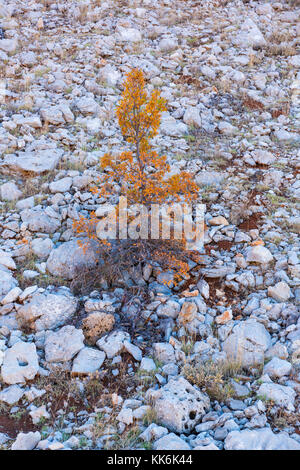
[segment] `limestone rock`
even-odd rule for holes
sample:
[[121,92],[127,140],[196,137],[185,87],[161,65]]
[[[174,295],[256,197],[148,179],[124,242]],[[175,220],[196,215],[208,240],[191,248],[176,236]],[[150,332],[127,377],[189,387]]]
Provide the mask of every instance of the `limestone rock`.
[[65,362],[71,360],[80,350],[84,348],[84,342],[83,344],[84,336],[82,330],[74,328],[76,327],[69,325],[63,327],[56,332],[47,331],[45,338],[45,357],[47,362]]
[[1,373],[3,381],[8,384],[12,384],[23,383],[27,380],[32,380],[38,372],[39,368],[38,358],[35,344],[31,343],[26,343],[22,341],[19,341],[10,348],[5,351]]
[[41,439],[41,434],[37,431],[35,432],[23,433],[19,433],[17,437],[15,442],[13,444],[11,449],[14,450],[31,450],[35,448]]
[[69,289],[61,287],[51,292],[38,293],[33,294],[32,298],[19,309],[17,316],[19,322],[28,326],[37,331],[53,329],[63,325],[68,320],[72,318],[77,308],[77,299],[70,293]]
[[186,441],[185,441],[175,434],[171,433],[164,436],[157,440],[154,444],[154,449],[157,450],[190,450],[190,446],[188,445]]
[[119,331],[115,331],[99,339],[96,343],[97,347],[105,352],[108,358],[111,358],[119,354],[124,348],[124,341],[130,341],[130,336],[127,332]]
[[274,401],[274,403],[292,413],[295,409],[294,404],[296,393],[291,387],[278,384],[274,383],[263,383],[260,387],[257,392],[258,396],[263,396],[267,399]]
[[63,153],[61,149],[54,149],[50,151],[48,150],[40,150],[37,152],[20,152],[18,156],[12,154],[4,156],[4,158],[0,164],[0,172],[7,174],[17,174],[15,175],[24,174],[33,174],[38,175],[46,172],[51,171],[56,167],[61,158]]
[[160,423],[172,431],[179,433],[190,433],[199,422],[210,406],[209,398],[204,394],[195,388],[183,377],[172,379],[163,387],[158,390],[151,391],[149,398],[153,401],[155,410]]
[[238,362],[240,361],[244,366],[248,366],[262,363],[264,359],[264,352],[268,349],[271,344],[271,336],[262,324],[253,319],[249,319],[236,325],[232,332],[224,342],[223,345],[223,349],[226,353],[228,359],[234,360]]
[[101,367],[104,361],[105,357],[105,353],[101,351],[91,348],[86,347],[81,350],[75,358],[73,362],[72,371],[73,374],[87,374],[95,372]]
[[77,240],[71,240],[71,241],[63,243],[58,247],[52,250],[47,261],[47,269],[52,275],[61,277],[70,280],[74,278],[77,268],[83,266],[92,267],[96,265],[98,257],[96,250],[90,245],[85,253],[81,247],[80,247]]
[[300,443],[291,438],[285,433],[274,434],[270,428],[262,428],[264,429],[251,430],[233,431],[229,433],[225,440],[225,444],[224,446],[226,450],[300,450]]

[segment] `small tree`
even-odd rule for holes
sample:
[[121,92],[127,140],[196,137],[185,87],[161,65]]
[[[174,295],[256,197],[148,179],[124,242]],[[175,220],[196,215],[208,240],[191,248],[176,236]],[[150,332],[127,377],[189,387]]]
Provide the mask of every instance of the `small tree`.
[[[180,202],[190,203],[197,199],[198,187],[192,180],[190,174],[186,172],[167,177],[170,169],[166,156],[159,156],[157,152],[152,149],[150,140],[157,135],[161,119],[162,112],[166,110],[166,102],[160,95],[159,91],[154,90],[150,96],[147,94],[143,72],[137,69],[133,69],[127,74],[121,99],[116,109],[116,113],[123,137],[132,149],[124,151],[118,156],[106,154],[99,160],[102,173],[96,185],[91,188],[92,192],[100,197],[125,196],[129,204],[142,204],[149,208],[153,203],[158,204]],[[115,275],[127,267],[148,263],[158,265],[163,269],[174,270],[178,278],[184,275],[187,271],[188,266],[185,260],[187,256],[184,246],[184,240],[118,240],[116,244],[97,239],[96,228],[99,220],[93,211],[89,219],[81,216],[74,223],[74,228],[78,235],[86,235],[88,239],[98,241],[102,259],[107,261]]]

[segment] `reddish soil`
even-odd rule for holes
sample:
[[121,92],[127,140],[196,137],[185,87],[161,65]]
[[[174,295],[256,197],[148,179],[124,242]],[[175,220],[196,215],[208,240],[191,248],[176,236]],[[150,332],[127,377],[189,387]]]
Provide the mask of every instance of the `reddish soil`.
[[24,432],[26,433],[31,431],[35,431],[39,428],[33,425],[31,417],[29,415],[25,414],[19,419],[14,418],[10,415],[6,414],[2,414],[0,417],[0,432],[6,434],[14,440],[19,432]]

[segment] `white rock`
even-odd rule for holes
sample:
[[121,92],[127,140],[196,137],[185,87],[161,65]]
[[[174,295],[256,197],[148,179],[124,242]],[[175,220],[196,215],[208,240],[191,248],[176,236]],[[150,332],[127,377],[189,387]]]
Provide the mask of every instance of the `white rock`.
[[65,120],[62,112],[59,108],[58,106],[49,106],[46,108],[41,109],[40,113],[43,120],[47,123],[55,125],[59,125],[65,123]]
[[257,395],[265,397],[266,399],[273,400],[275,404],[276,404],[286,409],[291,412],[295,410],[294,406],[295,396],[296,398],[296,393],[293,388],[275,383],[263,383],[257,391]]
[[152,358],[142,358],[141,364],[140,365],[140,369],[145,371],[150,372],[156,370],[156,365]]
[[100,70],[99,75],[100,80],[110,86],[115,86],[121,78],[121,75],[119,71],[118,71],[113,67],[109,64],[107,64]]
[[161,114],[163,115],[162,116],[160,128],[162,135],[179,137],[187,133],[188,131],[188,126],[185,124],[179,121],[179,122],[172,116],[169,113],[165,112]]
[[164,38],[159,42],[159,46],[160,51],[165,52],[170,52],[174,50],[178,47],[178,41],[171,38]]
[[11,256],[7,253],[1,250],[0,251],[0,265],[1,265],[9,269],[14,270],[16,269],[16,265],[14,261]]
[[61,149],[51,150],[41,150],[37,152],[23,152],[18,155],[20,156],[10,155],[6,155],[3,160],[0,164],[1,171],[5,174],[28,174],[32,173],[38,175],[48,171],[52,171],[56,167],[62,156],[63,152]]
[[18,288],[20,287],[16,287],[14,288],[6,294],[6,296],[2,299],[1,303],[4,305],[11,303],[16,301],[21,293],[22,293],[22,289]]
[[273,260],[273,256],[269,250],[263,246],[259,245],[251,247],[247,254],[246,261],[249,262],[253,262],[261,264],[266,264],[272,261]]
[[124,347],[124,341],[130,341],[130,336],[127,332],[119,331],[115,331],[111,333],[104,336],[97,341],[96,344],[98,348],[104,351],[109,359],[119,354],[123,351]]
[[84,348],[84,342],[83,344],[84,337],[83,333],[81,329],[77,329],[73,326],[69,325],[63,327],[56,332],[48,331],[46,332],[45,341],[45,357],[47,362],[65,362],[71,360],[80,350]]
[[164,436],[168,434],[168,432],[167,428],[160,426],[159,426],[155,423],[151,423],[139,437],[141,439],[149,442],[153,440],[157,440]]
[[156,311],[158,317],[164,317],[176,319],[178,316],[180,309],[180,304],[177,302],[173,300],[168,300],[167,302],[159,305]]
[[275,356],[272,360],[265,365],[263,370],[263,374],[267,374],[273,379],[275,379],[280,378],[284,376],[288,376],[290,374],[292,367],[291,363],[285,360],[283,360]]
[[190,126],[202,127],[202,122],[199,110],[195,107],[190,107],[188,108],[187,108],[183,117],[183,119],[184,123]]
[[262,428],[264,429],[252,430],[233,431],[228,434],[225,440],[224,446],[226,450],[300,450],[300,443],[291,438],[285,433],[274,434],[270,428]]
[[63,243],[59,247],[52,250],[47,261],[47,269],[52,275],[61,277],[70,280],[75,277],[77,268],[84,265],[88,267],[92,267],[95,266],[99,256],[97,253],[96,248],[90,245],[85,253],[81,247],[80,247],[77,240],[71,240],[71,241]]
[[31,416],[33,423],[34,424],[38,424],[42,418],[47,419],[51,418],[50,417],[50,414],[47,412],[46,407],[47,406],[43,405],[39,407],[34,407],[29,413],[30,417]]
[[31,245],[32,250],[34,254],[40,258],[44,259],[48,257],[54,246],[53,241],[49,238],[36,238],[32,240]]
[[17,385],[11,385],[11,386],[4,389],[0,392],[0,402],[4,402],[10,405],[12,405],[16,403],[21,399],[24,394],[24,390],[20,387]]
[[154,450],[190,450],[190,446],[188,445],[186,441],[185,441],[175,434],[171,433],[167,435],[162,437],[155,442],[153,446]]
[[221,133],[222,134],[226,135],[231,136],[236,134],[238,130],[237,127],[236,127],[225,121],[221,121],[218,125],[218,127]]
[[33,294],[32,298],[18,310],[18,319],[37,331],[53,329],[63,325],[68,320],[72,318],[77,308],[77,300],[71,293],[68,288],[62,288],[57,289],[52,292],[37,293]]
[[241,322],[234,327],[232,332],[224,342],[223,344],[223,348],[229,360],[240,361],[244,366],[248,366],[262,363],[264,359],[264,352],[268,349],[271,344],[271,336],[262,324],[253,319],[248,319],[247,321]]
[[265,150],[262,150],[258,149],[260,150],[255,150],[255,151],[251,153],[251,155],[255,162],[259,164],[268,165],[274,163],[276,160],[275,156],[270,152]]
[[125,340],[123,343],[126,351],[133,356],[136,361],[141,361],[142,359],[142,351],[136,346],[129,342],[130,341]]
[[9,54],[15,52],[18,46],[18,41],[15,39],[0,39],[0,50],[1,50]]
[[7,182],[0,186],[0,191],[1,199],[7,201],[15,201],[21,198],[22,197],[22,193],[18,188],[14,182]]
[[119,413],[116,418],[118,421],[123,423],[127,425],[129,425],[133,423],[133,413],[132,409],[128,408],[122,408],[122,409]]
[[3,381],[8,384],[12,384],[23,383],[27,380],[33,380],[39,369],[38,357],[36,351],[36,346],[32,343],[26,343],[22,341],[19,341],[5,351],[1,373]]
[[208,397],[193,387],[187,380],[182,377],[178,377],[170,380],[166,385],[158,390],[149,390],[149,397],[152,402],[160,423],[172,431],[180,433],[190,433],[193,428],[198,424],[203,416],[210,406],[210,402]]
[[154,343],[153,348],[154,353],[154,357],[159,361],[163,362],[164,364],[172,362],[175,362],[175,354],[174,349],[172,345],[168,343]]
[[73,362],[72,373],[77,374],[87,374],[96,372],[102,365],[105,359],[105,352],[101,351],[91,348],[86,347],[81,350],[75,358]]
[[273,298],[274,299],[279,302],[284,302],[288,300],[291,296],[291,290],[287,283],[283,281],[281,281],[276,284],[276,285],[268,287],[268,296]]
[[241,28],[238,32],[237,36],[233,41],[233,43],[245,48],[252,47],[263,46],[266,44],[266,40],[264,39],[263,35],[255,23],[248,17],[241,26]]
[[23,433],[19,433],[17,437],[15,442],[13,444],[11,449],[14,450],[31,450],[35,448],[41,439],[41,434],[37,431],[35,432]]
[[85,115],[94,114],[98,112],[100,108],[98,104],[94,99],[90,97],[85,96],[81,98],[76,102],[76,105],[80,112]]
[[134,28],[125,28],[119,27],[118,30],[119,36],[121,41],[128,42],[138,42],[142,40],[142,36],[139,30],[138,30]]
[[53,193],[65,193],[69,191],[72,185],[72,178],[70,177],[67,177],[60,179],[51,183],[50,182],[49,188],[52,194]]

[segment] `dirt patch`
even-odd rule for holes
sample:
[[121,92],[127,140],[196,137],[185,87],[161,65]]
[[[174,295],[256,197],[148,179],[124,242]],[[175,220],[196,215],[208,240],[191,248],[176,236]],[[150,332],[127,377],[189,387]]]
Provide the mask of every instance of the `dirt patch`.
[[33,425],[32,419],[29,415],[24,413],[20,418],[15,418],[11,415],[5,414],[0,415],[0,432],[7,434],[10,438],[14,439],[17,437],[18,433],[22,432],[27,433],[31,431],[35,431],[39,429],[37,426]]
[[264,214],[262,213],[254,213],[256,214],[252,214],[249,218],[246,219],[238,226],[239,230],[246,231],[248,231],[254,229],[259,229],[260,225],[261,225],[261,221]]

